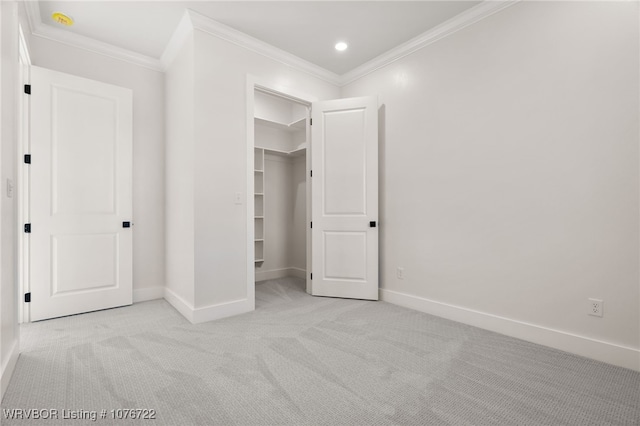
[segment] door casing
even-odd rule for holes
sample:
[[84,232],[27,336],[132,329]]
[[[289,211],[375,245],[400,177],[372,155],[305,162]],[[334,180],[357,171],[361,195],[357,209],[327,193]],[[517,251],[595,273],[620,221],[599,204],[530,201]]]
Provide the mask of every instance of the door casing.
[[[255,143],[254,130],[254,117],[255,91],[257,90],[310,106],[319,99],[313,96],[283,87],[268,81],[263,80],[251,75],[247,75],[246,92],[247,99],[246,118],[246,130],[247,140],[246,153],[247,163],[246,168],[247,172],[246,181],[246,207],[245,211],[247,227],[247,257],[246,261],[247,269],[247,299],[251,302],[250,310],[255,310],[255,290],[254,235],[255,231],[254,226],[254,147]],[[309,179],[309,171],[311,167],[311,157],[310,153],[311,139],[309,123],[306,127],[307,139],[306,166],[306,220],[308,224],[311,219],[311,183]],[[310,277],[311,265],[311,238],[310,229],[307,227],[306,286],[307,293],[311,293],[311,281]]]
[[16,199],[16,218],[15,231],[17,236],[16,241],[17,264],[16,277],[18,284],[17,304],[18,308],[18,323],[30,322],[30,316],[29,305],[24,302],[24,294],[30,291],[28,278],[29,268],[29,241],[22,230],[22,224],[29,222],[29,210],[28,206],[29,194],[28,168],[24,164],[24,154],[28,151],[29,143],[29,96],[24,93],[23,86],[30,83],[29,74],[29,69],[31,61],[22,26],[19,23],[19,78],[20,82],[19,93],[19,123],[16,153],[16,178],[14,195]]

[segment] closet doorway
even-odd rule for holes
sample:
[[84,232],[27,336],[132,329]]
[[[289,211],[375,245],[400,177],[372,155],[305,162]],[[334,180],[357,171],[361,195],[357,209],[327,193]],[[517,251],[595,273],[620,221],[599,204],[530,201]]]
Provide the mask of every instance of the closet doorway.
[[254,89],[254,134],[253,189],[254,213],[254,251],[255,281],[260,281],[291,276],[307,279],[307,257],[309,236],[308,215],[309,208],[307,170],[307,152],[309,136],[310,103],[305,101],[258,87]]
[[323,101],[263,84],[248,75],[247,87],[247,297],[255,302],[255,282],[289,276],[305,278],[307,293],[317,296],[378,300],[378,99],[373,96]]

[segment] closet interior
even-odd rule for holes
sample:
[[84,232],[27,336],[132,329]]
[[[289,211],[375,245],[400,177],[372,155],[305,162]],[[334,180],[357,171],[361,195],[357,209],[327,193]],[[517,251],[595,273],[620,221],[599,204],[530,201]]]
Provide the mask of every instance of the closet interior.
[[256,89],[254,95],[254,207],[255,280],[259,281],[290,276],[306,278],[307,262],[307,242],[308,238],[307,213],[308,206],[307,193],[307,162],[309,106],[294,100]]

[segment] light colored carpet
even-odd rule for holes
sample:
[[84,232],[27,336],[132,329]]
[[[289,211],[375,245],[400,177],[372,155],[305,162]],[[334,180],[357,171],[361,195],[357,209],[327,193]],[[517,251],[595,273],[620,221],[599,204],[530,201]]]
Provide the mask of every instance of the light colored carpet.
[[640,373],[623,369],[385,303],[312,297],[304,293],[302,280],[290,278],[259,283],[256,288],[257,309],[253,313],[193,326],[163,300],[25,325],[21,328],[22,354],[2,405],[2,409],[29,408],[84,411],[135,408],[156,410],[156,421],[110,420],[110,412],[105,420],[9,421],[2,415],[2,424],[81,424],[316,425],[640,425]]

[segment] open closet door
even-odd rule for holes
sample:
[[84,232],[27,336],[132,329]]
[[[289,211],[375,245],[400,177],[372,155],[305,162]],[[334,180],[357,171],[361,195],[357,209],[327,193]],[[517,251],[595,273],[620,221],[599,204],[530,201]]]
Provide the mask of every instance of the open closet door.
[[312,104],[312,140],[311,147],[312,183],[312,295],[347,298],[378,300],[378,152],[377,97],[363,97],[317,102]]
[[132,304],[132,184],[132,90],[37,67],[31,67],[30,145],[28,171],[30,178],[30,223],[27,229],[30,247],[30,314],[33,321]]

